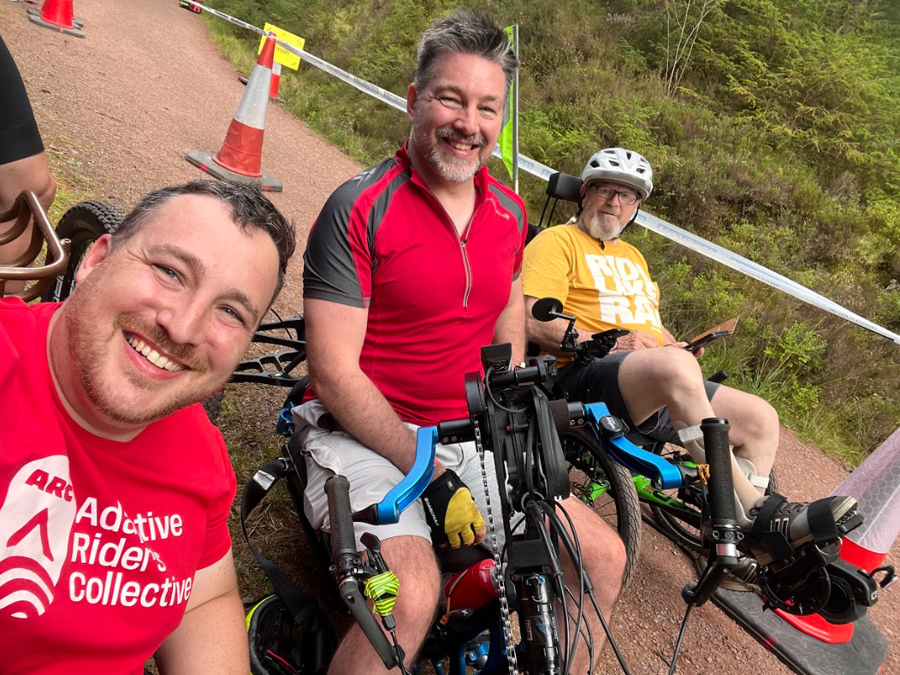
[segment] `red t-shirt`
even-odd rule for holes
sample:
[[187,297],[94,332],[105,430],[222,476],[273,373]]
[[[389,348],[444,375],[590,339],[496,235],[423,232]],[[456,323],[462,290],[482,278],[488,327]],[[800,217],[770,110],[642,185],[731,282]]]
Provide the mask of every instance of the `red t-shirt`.
[[481,371],[480,348],[492,342],[497,319],[509,301],[512,283],[520,271],[527,229],[525,207],[520,198],[481,169],[475,176],[476,204],[471,220],[461,237],[445,210],[415,171],[404,146],[391,158],[351,179],[332,194],[311,230],[304,259],[304,296],[368,309],[367,329],[359,364],[403,420],[420,426],[468,416],[464,385],[465,373]]
[[64,410],[52,382],[46,356],[47,328],[57,304],[26,305],[15,298],[0,299],[0,673],[11,674],[71,675],[76,673],[139,674],[147,659],[181,622],[196,571],[221,559],[231,549],[226,520],[237,487],[224,442],[197,404],[150,425],[129,443],[101,439],[79,427]]

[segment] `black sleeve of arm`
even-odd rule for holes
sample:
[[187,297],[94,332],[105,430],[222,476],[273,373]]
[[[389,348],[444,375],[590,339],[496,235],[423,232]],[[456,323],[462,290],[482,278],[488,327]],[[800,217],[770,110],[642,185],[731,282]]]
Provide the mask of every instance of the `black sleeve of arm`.
[[361,308],[368,306],[368,292],[363,290],[363,283],[368,280],[361,279],[352,241],[353,209],[359,193],[351,183],[345,183],[330,196],[311,229],[304,255],[303,290],[304,298],[317,298]]

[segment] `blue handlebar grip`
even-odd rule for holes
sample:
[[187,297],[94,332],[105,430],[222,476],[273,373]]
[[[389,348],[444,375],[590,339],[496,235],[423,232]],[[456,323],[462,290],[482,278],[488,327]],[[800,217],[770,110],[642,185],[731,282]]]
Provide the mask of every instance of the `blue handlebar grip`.
[[[629,469],[649,478],[656,489],[669,489],[681,487],[683,483],[683,479],[678,468],[660,456],[642,449],[629,441],[622,435],[614,436],[603,434],[601,430],[607,428],[602,422],[603,417],[611,417],[607,407],[604,403],[585,404],[585,409],[594,431],[607,451],[614,460]],[[614,418],[619,424],[618,419]]]
[[377,515],[377,524],[393,524],[399,521],[400,514],[418,498],[430,483],[434,472],[435,450],[438,441],[437,426],[419,428],[417,432],[416,455],[413,467],[410,471],[395,487],[390,490],[376,507]]

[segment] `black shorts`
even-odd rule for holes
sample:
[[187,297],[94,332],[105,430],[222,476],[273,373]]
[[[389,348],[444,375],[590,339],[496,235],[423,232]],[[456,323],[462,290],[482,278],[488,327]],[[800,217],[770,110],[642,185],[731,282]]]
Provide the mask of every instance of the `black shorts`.
[[39,154],[45,151],[23,81],[13,58],[0,36],[0,164],[5,164]]
[[[663,408],[637,426],[630,417],[619,387],[618,379],[620,367],[625,358],[632,352],[623,352],[609,355],[601,359],[595,359],[584,367],[567,366],[562,369],[556,381],[556,386],[564,392],[567,400],[588,403],[604,402],[611,414],[623,420],[631,428],[652,439],[681,445],[677,432],[673,427],[666,408]],[[706,394],[710,402],[720,385],[709,381],[705,381]]]

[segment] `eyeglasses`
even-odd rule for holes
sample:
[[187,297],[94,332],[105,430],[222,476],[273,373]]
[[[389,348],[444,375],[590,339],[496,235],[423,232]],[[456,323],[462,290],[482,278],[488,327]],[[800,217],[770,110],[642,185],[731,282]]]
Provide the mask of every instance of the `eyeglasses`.
[[609,201],[618,195],[620,203],[627,206],[635,204],[640,198],[640,196],[630,191],[622,191],[616,190],[598,183],[595,183],[588,186],[588,189],[592,190],[597,197],[604,201]]

